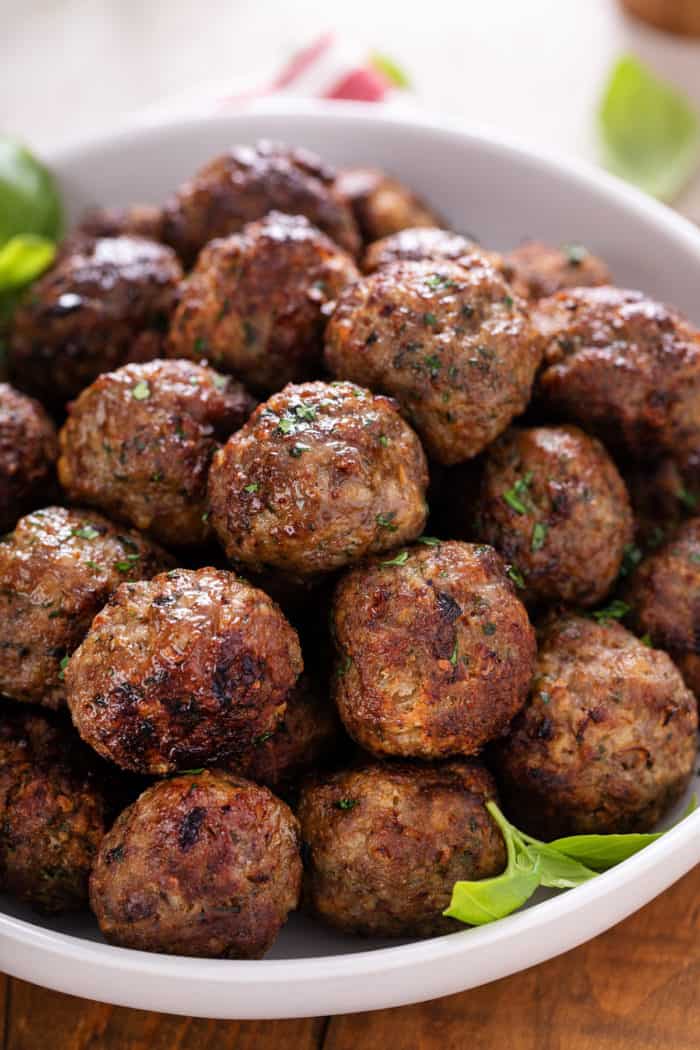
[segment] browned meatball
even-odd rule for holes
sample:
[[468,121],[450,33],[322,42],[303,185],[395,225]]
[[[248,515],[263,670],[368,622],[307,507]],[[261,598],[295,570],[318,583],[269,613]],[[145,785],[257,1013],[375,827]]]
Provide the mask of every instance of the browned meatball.
[[669,652],[683,673],[687,683],[700,699],[700,517],[694,517],[680,527],[672,538],[654,553],[644,559],[629,581],[624,597],[630,607],[630,619],[637,630],[650,636],[652,644]]
[[20,516],[45,501],[52,493],[57,446],[55,427],[39,402],[22,394],[6,383],[0,383],[0,532],[5,532],[13,528]]
[[297,906],[302,876],[298,822],[286,805],[264,788],[222,771],[183,775],[155,784],[121,815],[103,841],[90,881],[90,901],[104,937],[112,943],[136,949],[188,956],[254,959],[262,957],[273,943],[289,912]]
[[287,387],[258,407],[249,421],[214,457],[209,480],[212,524],[230,559],[259,572],[269,566],[303,579],[336,569],[375,551],[385,551],[420,534],[426,519],[425,493],[428,479],[425,457],[417,437],[387,398],[377,397],[351,383],[328,384],[319,382]]
[[364,242],[371,242],[410,227],[432,227],[440,225],[440,219],[430,206],[400,181],[375,168],[354,168],[340,171],[335,179],[335,187],[340,195],[351,207]]
[[432,759],[457,754],[473,754],[505,730],[526,699],[536,656],[534,631],[507,575],[501,558],[492,548],[457,542],[432,542],[404,550],[392,559],[371,562],[348,573],[337,586],[332,615],[338,657],[334,692],[340,715],[349,734],[363,747],[374,754]]
[[101,373],[130,361],[145,361],[160,355],[182,272],[173,250],[154,242],[132,236],[81,241],[70,254],[65,255],[33,285],[15,312],[9,342],[11,367],[19,385],[50,403],[61,403],[73,397]]
[[631,499],[635,520],[637,542],[643,550],[654,550],[670,537],[684,519],[700,511],[700,477],[695,481],[684,476],[673,458],[665,458],[656,463],[626,463],[623,474]]
[[587,287],[605,285],[611,283],[611,274],[606,264],[582,245],[577,243],[565,245],[559,248],[539,241],[527,241],[504,256],[506,273],[516,293],[525,299],[533,301],[572,287]]
[[530,699],[495,755],[506,811],[516,824],[542,839],[581,833],[623,833],[650,830],[683,793],[692,773],[696,753],[697,709],[694,699],[667,654],[650,648],[618,624],[567,615],[546,627],[541,637],[537,670]]
[[634,526],[627,490],[614,464],[601,443],[574,426],[511,428],[487,450],[480,494],[476,510],[479,538],[495,546],[511,565],[511,575],[526,601],[595,605],[605,597],[618,576],[626,547],[632,542]]
[[196,266],[182,287],[180,301],[171,325],[168,351],[175,356],[200,358],[204,356],[258,390],[269,392],[280,389],[288,382],[309,378],[320,364],[327,308],[345,285],[359,276],[350,256],[302,217],[273,212],[261,221],[246,225],[241,233],[211,242],[200,254]]
[[506,861],[503,837],[484,806],[497,795],[491,775],[476,761],[460,760],[432,766],[409,763],[375,763],[316,779],[303,788],[299,811],[306,862],[304,903],[313,914],[346,932],[375,936],[430,936],[459,928],[457,922],[441,914],[449,905],[455,881],[487,878],[501,873]]
[[429,453],[439,462],[448,464],[471,458],[492,441],[527,404],[539,356],[539,342],[519,302],[486,256],[473,253],[469,269],[447,262],[399,263],[365,277],[342,292],[326,334],[326,362],[332,373],[396,397],[406,418],[414,424]]
[[97,238],[125,236],[136,236],[158,241],[162,240],[163,226],[163,210],[158,206],[146,204],[135,204],[124,207],[96,208],[85,213],[76,229],[77,233]]
[[[363,257],[362,268],[365,273],[370,273],[398,262],[452,261],[468,260],[473,253],[481,251],[475,242],[462,235],[449,230],[435,227],[421,227],[419,228],[408,228],[375,241],[368,246]],[[488,252],[488,258],[497,257]]]
[[0,545],[0,694],[57,709],[65,703],[64,668],[70,653],[80,644],[95,615],[122,581],[148,578],[172,563],[168,555],[135,531],[120,528],[95,512],[49,507],[22,518]]
[[73,720],[83,739],[102,755],[123,768],[138,772],[160,774],[204,764],[214,764],[247,751],[259,737],[274,732],[285,714],[287,698],[303,668],[298,636],[275,603],[263,592],[225,571],[206,568],[197,570],[173,570],[148,581],[119,587],[101,613],[96,616],[86,637],[65,668],[67,697]]
[[41,911],[52,913],[78,909],[87,905],[89,875],[97,849],[105,831],[105,802],[87,751],[69,728],[34,711],[16,711],[5,705],[0,710],[0,887]]
[[158,360],[142,364],[132,364],[100,376],[70,407],[69,417],[60,434],[61,453],[58,466],[60,481],[71,501],[92,505],[147,532],[168,545],[179,546],[201,543],[210,533],[206,490],[209,467],[218,443],[243,424],[255,403],[237,382],[193,361]]
[[682,468],[700,476],[700,336],[684,319],[668,308],[645,297],[642,293],[607,287],[570,290],[540,301],[533,317],[545,341],[545,362],[538,387],[545,406],[596,432],[609,446],[621,448],[644,461],[670,454],[676,457]]
[[334,187],[335,172],[310,151],[293,149],[281,144],[262,141],[253,146],[238,146],[210,161],[185,183],[165,205],[163,239],[173,246],[186,263],[191,264],[202,247],[212,239],[239,232],[246,223],[260,218],[274,210],[294,215],[303,215],[353,256],[359,251],[359,236],[351,209]]

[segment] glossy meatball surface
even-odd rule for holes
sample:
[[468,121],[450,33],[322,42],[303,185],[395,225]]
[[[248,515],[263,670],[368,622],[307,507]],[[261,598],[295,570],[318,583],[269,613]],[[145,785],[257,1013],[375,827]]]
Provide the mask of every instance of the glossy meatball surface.
[[118,526],[93,511],[49,507],[26,515],[0,545],[0,672],[0,692],[11,698],[57,708],[65,704],[64,668],[68,657],[81,642],[92,620],[114,590],[124,581],[148,578],[172,563],[169,555],[135,531]]
[[127,236],[136,236],[157,241],[162,240],[163,228],[163,213],[160,207],[147,204],[135,204],[124,207],[96,208],[84,213],[76,229],[77,233],[97,238]]
[[156,784],[122,813],[102,843],[90,883],[91,905],[105,938],[111,943],[137,949],[185,956],[254,959],[262,957],[274,941],[289,912],[297,906],[301,881],[298,823],[288,807],[265,788],[219,771],[179,776]]
[[302,217],[273,212],[258,222],[246,225],[241,233],[213,241],[201,252],[195,267],[184,284],[170,330],[169,352],[176,357],[205,357],[258,390],[269,392],[280,389],[288,382],[306,379],[319,369],[326,319],[324,311],[346,284],[359,276],[350,256]]
[[625,598],[630,606],[630,620],[640,632],[649,635],[653,644],[669,652],[682,671],[690,688],[700,697],[700,517],[694,517],[681,526],[667,543],[644,559],[632,576],[625,593]]
[[570,290],[540,301],[532,316],[545,341],[544,366],[538,385],[543,405],[597,433],[612,447],[620,448],[645,462],[672,453],[684,469],[700,474],[700,338],[695,330],[674,311],[636,292],[607,287]]
[[21,393],[6,383],[0,383],[0,532],[10,531],[23,514],[50,498],[54,477],[54,467],[57,456],[57,444],[55,426],[39,402]]
[[270,567],[302,579],[337,569],[373,551],[385,551],[420,534],[426,519],[425,493],[428,479],[425,456],[416,435],[400,417],[391,400],[373,395],[351,383],[330,384],[319,382],[287,387],[258,407],[249,421],[214,457],[209,482],[212,524],[229,558],[259,572]]
[[485,255],[473,254],[468,269],[448,262],[398,263],[361,279],[342,292],[326,333],[326,362],[332,373],[395,397],[407,419],[415,426],[430,456],[447,465],[472,457],[490,443],[527,404],[539,356],[539,344],[519,301]]
[[536,674],[530,699],[495,755],[499,783],[508,817],[531,834],[547,839],[569,834],[646,832],[650,830],[682,795],[691,777],[696,753],[698,720],[696,702],[667,654],[646,646],[621,625],[568,615],[550,623],[541,636]]
[[527,241],[504,256],[506,272],[516,294],[531,302],[568,288],[606,285],[611,282],[611,274],[606,264],[582,245],[576,243],[557,247],[538,241]]
[[480,538],[496,547],[513,567],[512,574],[524,600],[592,606],[603,600],[618,576],[626,547],[632,542],[634,526],[627,490],[614,464],[601,443],[574,426],[511,428],[487,450],[480,494],[476,509]]
[[282,144],[262,141],[253,146],[238,146],[208,162],[189,181],[185,182],[165,206],[164,239],[173,246],[187,264],[193,263],[197,254],[210,240],[239,232],[246,223],[259,219],[271,211],[304,216],[353,256],[359,249],[359,236],[351,208],[334,188],[335,172],[310,151],[290,148]]
[[504,840],[484,805],[497,794],[491,775],[478,762],[459,760],[432,766],[403,762],[368,765],[316,778],[304,787],[298,812],[305,846],[304,904],[315,916],[344,931],[371,936],[430,936],[460,928],[457,922],[441,914],[449,906],[454,882],[495,876],[505,868]]
[[84,740],[102,755],[123,768],[144,773],[160,774],[217,762],[248,749],[258,737],[274,731],[285,714],[287,697],[303,668],[298,636],[274,602],[264,593],[228,572],[206,568],[198,570],[172,570],[149,581],[121,586],[94,621],[86,637],[65,668],[68,703],[74,723]]
[[397,262],[449,261],[456,262],[466,259],[476,251],[480,251],[475,242],[460,234],[442,228],[427,226],[428,227],[408,228],[391,235],[385,236],[369,244],[363,257],[362,268],[365,273],[371,273]]
[[181,546],[201,543],[209,534],[206,489],[210,463],[218,444],[244,423],[255,403],[237,381],[190,361],[158,360],[142,364],[132,364],[101,376],[71,405],[68,419],[60,434],[61,453],[58,467],[61,484],[72,501],[92,505],[151,534],[168,545]]
[[349,734],[365,749],[376,754],[432,759],[457,754],[474,754],[490,740],[502,734],[527,697],[535,656],[535,637],[524,607],[516,596],[501,558],[492,548],[451,541],[433,543],[402,550],[395,558],[365,564],[348,573],[337,586],[332,614],[337,656],[335,696],[340,716]]
[[399,180],[376,168],[353,168],[340,171],[335,181],[335,186],[341,197],[350,204],[364,242],[374,241],[409,227],[433,227],[440,224],[439,218],[429,205]]
[[141,361],[159,357],[183,271],[170,248],[136,236],[80,240],[74,251],[60,257],[54,266],[33,285],[15,312],[9,342],[10,366],[20,386],[49,403],[60,404],[75,396],[97,376],[128,361]]

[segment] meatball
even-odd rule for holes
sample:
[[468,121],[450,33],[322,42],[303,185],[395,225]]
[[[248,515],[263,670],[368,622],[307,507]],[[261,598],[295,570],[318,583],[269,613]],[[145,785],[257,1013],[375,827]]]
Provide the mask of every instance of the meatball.
[[176,298],[176,290],[183,273],[172,249],[135,236],[76,241],[74,251],[60,257],[54,266],[34,284],[15,311],[9,339],[10,364],[19,385],[49,403],[60,404],[76,395],[101,373],[130,361],[145,361],[159,356]]
[[274,210],[294,215],[303,215],[344,249],[354,255],[358,253],[360,241],[352,211],[334,187],[335,172],[310,151],[293,149],[281,144],[262,141],[253,146],[238,146],[210,161],[167,202],[164,215],[163,236],[187,264],[193,263],[199,251],[212,239],[239,232],[246,223],[260,218]]
[[212,524],[230,559],[258,572],[270,567],[303,580],[344,566],[371,552],[386,551],[421,534],[426,518],[427,465],[418,438],[397,413],[391,400],[375,396],[351,383],[329,384],[319,382],[287,387],[259,406],[247,424],[214,456],[209,481]]
[[666,653],[649,648],[619,624],[568,615],[551,622],[542,632],[537,669],[529,702],[515,721],[510,734],[495,750],[494,756],[507,815],[531,834],[547,839],[570,834],[648,832],[683,794],[691,776],[695,759],[698,718],[694,698]]
[[476,753],[486,743],[503,733],[526,699],[536,656],[534,631],[507,575],[501,558],[492,548],[457,542],[432,542],[404,550],[392,559],[361,565],[342,578],[335,593],[332,617],[337,654],[335,699],[346,730],[362,747],[375,754],[433,759],[452,755]]
[[199,544],[210,534],[206,492],[209,467],[218,443],[242,425],[254,407],[254,402],[237,382],[210,369],[188,361],[157,361],[131,365],[100,376],[70,407],[69,416],[60,434],[59,479],[71,501],[92,505],[147,532],[168,545],[179,546]]
[[120,528],[95,512],[49,507],[24,517],[0,545],[0,692],[8,697],[56,708],[65,704],[64,669],[69,654],[81,643],[93,618],[121,582],[148,578],[172,563],[168,555],[135,531]]
[[516,293],[524,299],[533,301],[550,296],[564,289],[576,287],[589,287],[610,284],[611,274],[603,260],[592,254],[582,245],[577,243],[565,245],[560,248],[538,241],[526,241],[517,248],[505,255],[504,260],[507,275]]
[[459,923],[441,914],[449,905],[455,881],[481,879],[499,874],[506,865],[503,837],[484,805],[497,795],[491,775],[477,761],[457,760],[431,767],[407,762],[369,764],[316,779],[304,787],[298,812],[305,846],[304,904],[313,914],[343,931],[373,936],[430,936],[459,928]]
[[378,169],[370,168],[355,168],[339,171],[335,181],[335,187],[341,197],[350,205],[364,242],[371,242],[410,227],[432,227],[440,225],[440,219],[429,205],[398,180]]
[[680,527],[671,540],[644,560],[632,576],[626,589],[625,598],[630,607],[630,619],[636,629],[649,636],[653,644],[668,651],[683,673],[688,685],[700,700],[700,517],[694,517]]
[[96,616],[85,639],[69,661],[65,671],[68,704],[78,732],[98,753],[125,769],[144,773],[161,774],[205,764],[215,764],[245,752],[260,738],[275,731],[285,714],[287,698],[303,668],[298,636],[275,603],[265,593],[226,571],[205,568],[197,570],[172,570],[149,581],[120,586],[100,614]]
[[343,291],[327,328],[325,358],[331,373],[396,397],[405,416],[416,428],[432,458],[447,465],[470,458],[490,443],[527,404],[540,353],[537,337],[519,303],[487,257],[474,252],[468,269],[451,262],[399,263],[365,277]]
[[0,383],[0,532],[4,533],[13,528],[20,516],[45,501],[53,486],[57,446],[55,426],[37,401],[22,394],[6,383]]
[[614,464],[601,443],[574,426],[550,426],[525,429],[511,428],[487,450],[477,513],[479,538],[497,548],[511,566],[511,576],[522,590],[523,600],[535,602],[563,602],[587,607],[599,603],[613,586],[621,567],[625,550],[633,538],[633,519],[626,488]]
[[136,236],[158,241],[162,240],[163,226],[163,210],[158,206],[146,204],[136,204],[125,207],[99,208],[85,212],[75,232],[96,238],[127,236]]
[[153,785],[122,813],[102,843],[90,882],[90,901],[104,937],[112,943],[131,948],[186,956],[255,959],[262,957],[272,945],[289,912],[297,906],[302,875],[298,822],[288,807],[265,788],[221,771],[182,775]]
[[[370,273],[398,262],[457,262],[467,260],[476,252],[480,251],[475,242],[453,231],[435,227],[423,227],[419,228],[408,228],[375,241],[368,246],[363,257],[362,268],[365,273]],[[488,258],[497,258],[489,253]]]
[[700,511],[700,478],[695,482],[684,477],[674,459],[667,457],[655,463],[625,463],[624,476],[629,492],[635,519],[637,541],[644,550],[653,550],[660,546],[687,517]]
[[606,443],[647,462],[670,454],[676,457],[681,468],[700,476],[700,335],[677,313],[637,292],[606,287],[564,291],[540,301],[532,316],[545,341],[544,364],[538,390],[546,407],[596,432]]
[[273,212],[261,221],[246,225],[241,233],[211,242],[200,254],[196,266],[184,284],[170,330],[169,349],[174,356],[210,358],[218,367],[234,373],[254,388],[267,392],[281,389],[287,382],[307,379],[317,370],[322,353],[325,311],[346,284],[359,276],[350,256],[302,217]]
[[4,705],[0,711],[0,887],[43,912],[53,913],[83,908],[87,902],[89,875],[97,849],[105,831],[105,801],[91,766],[89,755],[69,728],[34,711],[16,711]]

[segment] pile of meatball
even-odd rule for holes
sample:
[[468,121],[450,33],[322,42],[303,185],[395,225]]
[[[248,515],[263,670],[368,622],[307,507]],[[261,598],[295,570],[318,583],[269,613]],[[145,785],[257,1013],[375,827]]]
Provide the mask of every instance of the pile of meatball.
[[577,243],[556,247],[530,241],[502,255],[455,231],[403,184],[376,169],[335,171],[307,151],[265,142],[233,149],[205,165],[164,204],[93,212],[66,238],[55,263],[18,305],[8,336],[10,384],[0,386],[0,766],[0,887],[46,913],[91,907],[108,942],[133,948],[192,956],[260,958],[296,907],[347,933],[421,938],[458,928],[444,913],[455,881],[494,877],[506,866],[505,843],[485,804],[497,799],[510,820],[537,837],[652,830],[685,793],[696,760],[700,659],[700,335],[687,319],[643,293],[616,287],[605,263]]

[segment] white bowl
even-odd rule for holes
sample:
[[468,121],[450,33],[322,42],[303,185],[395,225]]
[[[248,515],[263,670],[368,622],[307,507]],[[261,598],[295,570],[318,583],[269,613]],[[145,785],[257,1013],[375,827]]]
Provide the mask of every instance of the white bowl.
[[[676,214],[600,172],[433,119],[383,114],[381,108],[354,104],[287,103],[274,100],[236,114],[136,128],[65,150],[49,159],[61,179],[72,217],[89,205],[160,199],[201,163],[230,144],[266,136],[310,147],[337,164],[376,164],[396,173],[432,201],[454,227],[475,233],[487,246],[508,247],[528,235],[559,243],[581,240],[609,261],[619,283],[641,288],[675,304],[700,323],[700,232]],[[341,937],[295,914],[265,961],[246,962],[167,957],[107,946],[88,915],[44,921],[6,897],[0,904],[0,970],[61,991],[116,1004],[212,1018],[276,1018],[358,1011],[406,1004],[460,991],[507,975],[561,953],[607,929],[653,898],[700,861],[700,815],[698,811],[638,855],[581,887],[539,902],[498,923],[420,942],[391,944]]]

